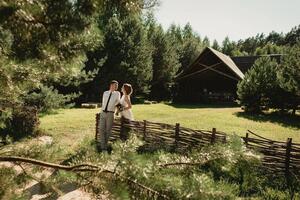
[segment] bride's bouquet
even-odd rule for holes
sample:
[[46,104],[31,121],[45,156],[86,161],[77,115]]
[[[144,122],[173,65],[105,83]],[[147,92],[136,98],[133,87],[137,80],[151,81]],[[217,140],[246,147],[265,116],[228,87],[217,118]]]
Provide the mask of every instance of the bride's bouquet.
[[119,103],[119,104],[116,105],[117,111],[116,110],[116,114],[118,117],[120,112],[121,113],[124,109],[123,105]]

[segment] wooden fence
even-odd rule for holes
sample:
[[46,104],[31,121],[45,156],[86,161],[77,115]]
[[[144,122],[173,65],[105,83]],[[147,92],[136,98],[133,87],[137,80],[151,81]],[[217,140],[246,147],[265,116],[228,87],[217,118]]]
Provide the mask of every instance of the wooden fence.
[[[300,144],[294,143],[292,142],[292,138],[288,138],[286,142],[276,141],[265,138],[254,133],[248,130],[245,137],[242,137],[247,147],[255,150],[259,152],[263,155],[262,161],[267,171],[278,175],[279,174],[284,175],[287,179],[292,176],[296,177],[299,182],[300,174]],[[255,137],[249,137],[249,135],[253,135]]]
[[[152,122],[144,120],[145,121],[132,121],[117,119],[113,126],[111,140],[121,139],[125,139],[129,129],[133,131],[144,140],[146,148],[156,147],[157,148],[161,147],[165,149],[173,150],[177,152],[186,152],[191,149],[196,147],[214,144],[215,143],[225,143],[228,136],[226,133],[218,131],[214,128],[210,131],[202,130],[198,130],[182,127],[177,123],[174,125]],[[270,172],[274,174],[283,175],[288,179],[293,176],[299,181],[300,177],[300,144],[294,143],[292,142],[292,138],[288,138],[286,142],[274,141],[258,135],[248,130],[245,137],[240,137],[244,140],[246,147],[253,149],[263,154],[262,162],[264,167]],[[99,136],[98,131],[98,126],[100,114],[96,114],[96,133],[95,140]]]

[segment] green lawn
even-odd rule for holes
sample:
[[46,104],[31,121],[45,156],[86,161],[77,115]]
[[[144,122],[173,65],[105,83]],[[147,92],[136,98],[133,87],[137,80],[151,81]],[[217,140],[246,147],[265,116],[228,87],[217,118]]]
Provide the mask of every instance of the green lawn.
[[[245,115],[239,107],[197,106],[172,105],[164,104],[160,104],[144,105],[140,104],[133,106],[133,110],[136,120],[145,120],[174,124],[178,121],[182,126],[197,129],[203,129],[210,130],[214,127],[221,131],[231,134],[245,135],[245,133],[248,129],[262,136],[277,140],[285,141],[288,137],[292,137],[294,142],[300,143],[300,117],[284,117],[273,114],[265,115]],[[57,111],[57,114],[48,115],[41,117],[41,128],[45,130],[47,134],[50,134],[54,136],[55,140],[71,150],[74,149],[79,142],[86,137],[94,138],[95,128],[95,115],[100,109],[62,109]]]

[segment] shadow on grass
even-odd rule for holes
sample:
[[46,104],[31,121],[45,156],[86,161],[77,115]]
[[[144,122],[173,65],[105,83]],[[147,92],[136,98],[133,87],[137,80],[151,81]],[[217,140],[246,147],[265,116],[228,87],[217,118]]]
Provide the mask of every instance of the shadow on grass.
[[300,115],[295,115],[295,116],[288,114],[282,114],[278,112],[264,113],[257,114],[244,112],[237,112],[233,114],[237,116],[237,117],[241,117],[247,119],[259,122],[269,122],[278,124],[284,127],[292,128],[296,129],[300,129]]
[[237,104],[233,103],[223,103],[207,104],[188,104],[172,103],[168,103],[166,104],[175,108],[182,108],[191,109],[208,108],[231,108],[240,107]]
[[58,110],[52,110],[54,111],[40,112],[39,111],[38,116],[42,118],[43,117],[47,116],[48,115],[56,115],[60,113]]

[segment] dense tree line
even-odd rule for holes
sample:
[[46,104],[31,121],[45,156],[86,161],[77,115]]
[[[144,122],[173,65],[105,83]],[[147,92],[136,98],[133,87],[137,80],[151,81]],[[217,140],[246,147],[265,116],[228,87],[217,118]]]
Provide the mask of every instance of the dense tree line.
[[125,12],[128,8],[118,4],[113,4],[109,3],[109,8],[111,12],[106,11],[105,16],[101,16],[98,20],[98,26],[103,34],[103,39],[96,49],[87,53],[88,57],[85,69],[89,71],[93,71],[97,70],[98,72],[94,80],[81,86],[82,96],[82,100],[87,101],[99,101],[101,93],[107,88],[107,83],[112,79],[118,79],[121,83],[129,82],[134,86],[135,95],[141,95],[145,97],[157,100],[167,100],[171,98],[171,89],[174,82],[175,75],[189,65],[191,61],[195,59],[205,46],[205,40],[201,40],[200,36],[197,35],[189,24],[182,28],[172,24],[168,30],[164,30],[156,21],[151,10],[143,14],[137,11],[129,12]]
[[291,46],[295,45],[300,38],[300,25],[298,25],[285,34],[273,31],[266,35],[262,33],[255,36],[244,39],[245,40],[231,41],[227,36],[223,42],[220,48],[218,42],[214,42],[214,48],[220,50],[227,55],[231,56],[252,55],[261,55],[274,54],[278,54],[282,53],[284,46]]
[[[190,24],[187,24],[183,27],[173,24],[165,31],[154,17],[151,9],[146,12],[136,11],[132,11],[123,4],[115,3],[109,3],[109,5],[104,13],[98,20],[98,25],[103,34],[103,40],[96,50],[88,52],[88,60],[86,63],[86,70],[98,70],[98,73],[92,82],[82,85],[82,97],[81,101],[98,101],[101,94],[106,87],[110,79],[118,79],[121,83],[126,82],[131,82],[135,89],[135,96],[142,96],[156,100],[170,100],[172,95],[172,88],[174,84],[174,77],[183,70],[189,66],[192,61],[196,58],[205,47],[209,46],[230,56],[260,55],[275,54],[282,54],[286,46],[293,46],[300,37],[300,26],[294,28],[287,34],[272,32],[267,35],[263,34],[258,34],[254,37],[250,37],[244,40],[233,41],[227,36],[221,45],[215,40],[211,43],[208,37],[201,38],[192,28]],[[128,27],[129,20],[131,24]]]
[[[24,106],[36,106],[37,112],[47,112],[52,109],[60,107],[78,97],[76,102],[93,101],[99,102],[101,94],[107,87],[108,80],[117,79],[122,83],[129,82],[134,86],[134,96],[141,96],[157,100],[171,100],[175,75],[187,68],[190,64],[206,46],[210,46],[230,56],[273,54],[285,52],[285,46],[293,46],[300,37],[300,26],[294,28],[286,34],[273,32],[267,35],[261,34],[235,42],[226,37],[221,45],[215,40],[211,42],[207,37],[201,38],[188,23],[183,27],[173,24],[165,31],[154,17],[152,8],[158,5],[158,0],[73,0],[61,1],[57,0],[29,1],[18,0],[14,1],[5,0],[0,3],[0,125],[1,129],[12,123],[13,116],[17,116]],[[295,65],[285,60],[287,70],[281,71],[282,77],[279,82],[281,89],[294,94],[297,83],[297,71],[291,66]],[[294,83],[289,81],[290,85],[285,85],[286,77],[293,74],[296,76]]]

